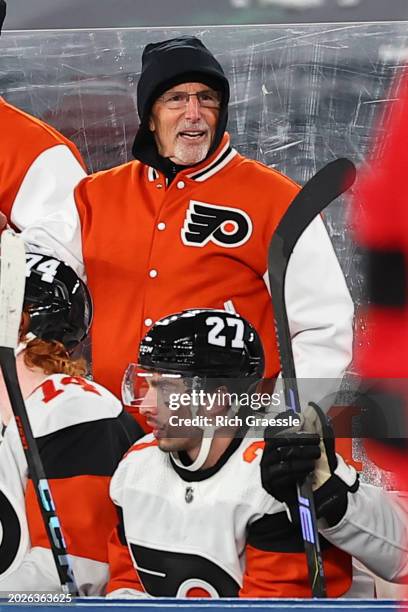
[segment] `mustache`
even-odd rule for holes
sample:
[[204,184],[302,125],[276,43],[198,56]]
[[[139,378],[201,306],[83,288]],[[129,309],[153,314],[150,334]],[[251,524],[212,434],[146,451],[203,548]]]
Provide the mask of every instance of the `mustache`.
[[193,123],[183,120],[177,127],[177,131],[196,130],[198,130],[205,131],[209,129],[209,126],[205,120],[201,120],[201,121],[197,123]]

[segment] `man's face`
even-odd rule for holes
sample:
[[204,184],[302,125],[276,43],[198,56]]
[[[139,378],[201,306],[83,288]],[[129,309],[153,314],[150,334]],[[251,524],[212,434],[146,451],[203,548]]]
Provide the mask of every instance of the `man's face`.
[[165,452],[190,451],[195,449],[201,445],[202,432],[199,428],[187,426],[180,424],[172,425],[168,422],[171,416],[175,416],[179,419],[192,418],[190,406],[182,405],[177,409],[171,409],[171,399],[187,393],[187,389],[182,379],[167,377],[160,374],[154,374],[147,379],[148,389],[139,408],[142,415],[146,417],[147,423],[151,428],[161,450]]
[[201,83],[185,83],[174,87],[168,90],[156,100],[152,108],[149,124],[149,128],[153,133],[159,153],[163,157],[169,158],[176,164],[189,166],[197,163],[205,159],[213,141],[219,115],[219,108],[207,107],[206,94],[203,94],[202,102],[194,95],[189,96],[188,101],[183,103],[180,108],[174,108],[174,102],[178,98],[170,95],[179,92],[194,94],[208,91],[208,100],[220,98],[218,93]]

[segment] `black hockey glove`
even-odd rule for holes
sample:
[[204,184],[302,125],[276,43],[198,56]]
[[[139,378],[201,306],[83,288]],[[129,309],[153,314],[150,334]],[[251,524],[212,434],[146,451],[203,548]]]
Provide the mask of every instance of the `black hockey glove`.
[[[306,411],[302,414],[304,431],[296,431],[292,428],[276,432],[276,428],[268,427],[264,433],[265,446],[261,461],[261,477],[263,488],[274,497],[288,506],[293,522],[299,522],[296,484],[301,483],[311,474],[316,508],[317,518],[324,518],[329,526],[337,525],[347,510],[347,494],[358,489],[359,483],[356,471],[345,463],[341,456],[335,454],[335,440],[333,431],[321,409],[315,403],[310,403]],[[287,416],[294,413],[290,411],[279,416]]]

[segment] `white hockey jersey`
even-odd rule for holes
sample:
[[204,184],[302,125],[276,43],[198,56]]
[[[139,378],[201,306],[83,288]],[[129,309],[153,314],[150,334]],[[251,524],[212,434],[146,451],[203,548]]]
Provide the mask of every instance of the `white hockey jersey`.
[[[102,387],[81,377],[71,377],[64,374],[55,374],[46,378],[26,400],[27,410],[56,506],[68,550],[72,556],[75,577],[82,595],[103,595],[108,576],[107,553],[107,541],[112,530],[117,525],[117,514],[108,492],[110,478],[124,453],[142,432],[131,417],[123,412],[122,405],[112,394]],[[0,446],[0,591],[60,591],[59,581],[43,524],[32,481],[27,472],[27,465],[15,421],[12,420],[6,430],[3,442]]]
[[[110,495],[121,511],[123,521],[110,541],[109,557],[111,574],[108,591],[110,597],[133,596],[217,597],[221,596],[260,597],[310,597],[310,588],[302,538],[299,530],[289,521],[284,505],[268,495],[261,485],[259,463],[265,442],[248,437],[234,440],[214,467],[193,472],[181,468],[173,462],[169,455],[159,450],[154,436],[148,435],[134,445],[122,461],[111,481]],[[407,573],[406,561],[403,557],[401,547],[404,537],[404,514],[397,509],[382,490],[362,484],[356,494],[350,495],[349,508],[339,524],[329,529],[321,529],[321,541],[329,597],[345,595],[351,587],[351,555],[358,557],[385,578],[393,579]]]
[[[197,597],[201,596],[284,597],[306,597],[311,595],[301,533],[290,524],[284,505],[273,498],[262,488],[259,464],[264,442],[258,439],[235,439],[213,468],[192,472],[176,466],[169,455],[159,450],[154,437],[150,435],[134,445],[121,463],[112,480],[110,491],[112,499],[121,508],[124,524],[110,544],[111,576],[108,591],[118,595],[129,588],[155,596]],[[339,596],[349,589],[351,582],[351,557],[322,539],[326,572],[330,596]],[[129,579],[133,572],[133,586]]]

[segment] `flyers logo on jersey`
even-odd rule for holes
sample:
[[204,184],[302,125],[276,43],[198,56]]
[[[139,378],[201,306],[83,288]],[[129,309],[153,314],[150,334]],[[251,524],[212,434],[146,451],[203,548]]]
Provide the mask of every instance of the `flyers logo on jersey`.
[[252,221],[246,212],[235,208],[209,204],[191,200],[187,210],[184,224],[181,233],[182,242],[188,246],[202,247],[211,242],[219,246],[230,248],[234,248],[242,245],[247,242],[252,233]]

